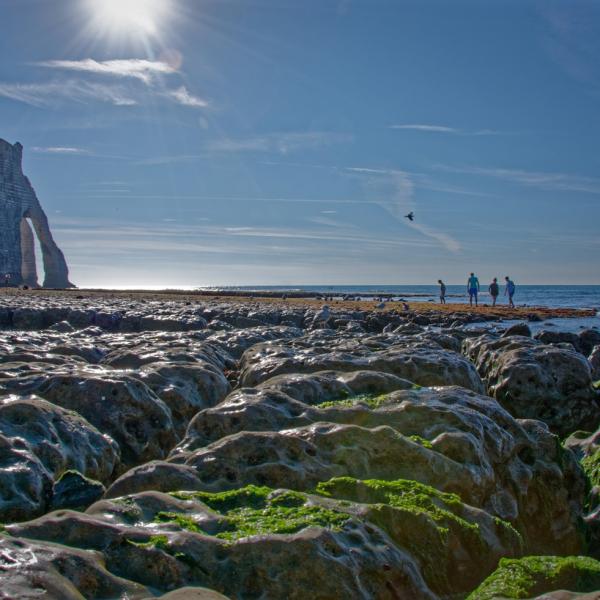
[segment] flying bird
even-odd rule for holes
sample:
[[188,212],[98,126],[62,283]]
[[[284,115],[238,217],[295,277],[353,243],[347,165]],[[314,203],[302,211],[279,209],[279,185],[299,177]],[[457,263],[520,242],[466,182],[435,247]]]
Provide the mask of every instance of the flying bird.
[[405,214],[405,218],[409,219],[411,222],[414,221],[414,214],[412,211],[406,215]]

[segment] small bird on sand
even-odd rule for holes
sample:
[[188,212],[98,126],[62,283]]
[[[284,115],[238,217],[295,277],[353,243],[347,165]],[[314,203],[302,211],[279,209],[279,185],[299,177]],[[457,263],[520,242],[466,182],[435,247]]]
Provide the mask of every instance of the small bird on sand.
[[414,221],[414,214],[412,211],[406,215],[405,214],[405,218],[409,219],[411,222]]

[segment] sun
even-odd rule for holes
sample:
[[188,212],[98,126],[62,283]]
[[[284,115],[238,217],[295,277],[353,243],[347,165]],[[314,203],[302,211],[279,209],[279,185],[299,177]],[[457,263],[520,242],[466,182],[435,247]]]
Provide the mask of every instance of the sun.
[[125,35],[139,35],[149,37],[158,35],[165,20],[169,16],[171,0],[88,0],[88,5],[96,29],[101,33]]

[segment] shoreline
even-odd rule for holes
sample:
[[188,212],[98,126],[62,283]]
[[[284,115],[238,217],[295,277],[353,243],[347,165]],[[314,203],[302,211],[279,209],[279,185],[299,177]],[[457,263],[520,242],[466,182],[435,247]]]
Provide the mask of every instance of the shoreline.
[[333,309],[346,310],[350,309],[378,312],[389,312],[421,314],[430,316],[434,314],[448,315],[448,313],[472,315],[482,317],[486,320],[545,320],[555,318],[584,318],[595,317],[598,311],[594,309],[574,308],[556,308],[540,306],[516,306],[513,310],[505,305],[491,306],[483,302],[477,307],[473,307],[466,303],[454,302],[443,305],[433,302],[407,301],[408,311],[403,309],[403,301],[387,301],[384,308],[378,308],[381,302],[363,297],[358,300],[345,300],[335,296],[329,301],[309,293],[290,294],[279,292],[242,291],[174,290],[167,289],[158,290],[64,289],[36,289],[0,288],[0,298],[38,297],[42,299],[63,298],[86,300],[111,299],[128,299],[135,300],[197,302],[244,304],[254,303],[258,305],[265,304],[277,307],[303,307],[315,309],[327,304]]

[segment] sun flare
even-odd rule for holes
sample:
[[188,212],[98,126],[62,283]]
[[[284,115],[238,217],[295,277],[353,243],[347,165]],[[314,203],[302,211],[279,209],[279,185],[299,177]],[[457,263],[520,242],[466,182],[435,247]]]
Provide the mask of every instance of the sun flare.
[[89,0],[89,6],[96,29],[113,34],[130,35],[157,36],[170,11],[170,0]]

